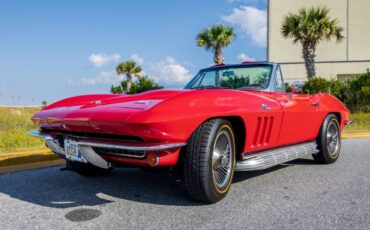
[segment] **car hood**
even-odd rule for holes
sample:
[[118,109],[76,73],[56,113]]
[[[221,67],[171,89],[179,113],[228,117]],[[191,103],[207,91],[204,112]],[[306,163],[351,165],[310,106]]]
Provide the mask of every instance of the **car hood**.
[[235,90],[213,89],[209,90],[156,90],[134,95],[115,95],[111,94],[79,96],[65,99],[52,104],[35,114],[31,119],[42,129],[49,129],[91,132],[128,133],[126,129],[130,124],[137,126],[143,124],[166,122],[184,119],[198,119],[202,120],[208,116],[222,115],[226,115],[231,112],[242,109],[248,109],[246,105],[252,108],[261,105],[261,100],[265,101],[270,99],[261,93]]
[[102,123],[107,122],[119,124],[124,124],[127,119],[134,114],[141,111],[146,111],[165,100],[181,94],[189,92],[188,90],[155,90],[149,92],[133,95],[102,94],[92,95],[88,95],[73,97],[61,100],[46,107],[34,115],[32,119],[40,128],[66,130],[91,131],[90,127],[96,127]]

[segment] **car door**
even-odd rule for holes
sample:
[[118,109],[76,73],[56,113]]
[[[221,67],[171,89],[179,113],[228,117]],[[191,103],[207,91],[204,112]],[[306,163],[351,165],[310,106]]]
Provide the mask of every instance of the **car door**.
[[277,145],[287,145],[311,140],[315,139],[318,133],[322,118],[319,112],[319,98],[314,95],[291,93],[286,93],[283,87],[284,86],[281,72],[279,67],[277,68],[275,82],[275,89],[272,93],[273,97],[279,102],[283,110],[283,117]]

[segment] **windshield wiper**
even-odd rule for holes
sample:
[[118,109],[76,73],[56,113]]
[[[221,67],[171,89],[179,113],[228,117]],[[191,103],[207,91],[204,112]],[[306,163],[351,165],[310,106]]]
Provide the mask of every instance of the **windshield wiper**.
[[237,90],[245,90],[260,91],[264,89],[262,87],[252,86],[245,86],[243,87],[237,88]]
[[200,86],[196,87],[192,87],[191,89],[229,89],[229,87],[215,86]]

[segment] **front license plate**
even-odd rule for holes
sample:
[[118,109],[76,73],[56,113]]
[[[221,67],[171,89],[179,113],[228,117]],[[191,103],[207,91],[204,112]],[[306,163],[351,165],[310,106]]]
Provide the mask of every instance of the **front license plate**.
[[73,161],[84,162],[82,163],[87,163],[87,161],[80,152],[78,148],[78,146],[76,142],[69,140],[65,140],[65,155],[66,159]]

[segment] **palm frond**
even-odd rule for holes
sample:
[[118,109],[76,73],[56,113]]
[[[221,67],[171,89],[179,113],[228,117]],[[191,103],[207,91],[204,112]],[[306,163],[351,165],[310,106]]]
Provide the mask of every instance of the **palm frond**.
[[312,42],[316,44],[323,40],[330,40],[334,38],[339,42],[344,38],[343,33],[343,27],[339,26],[338,19],[331,19],[329,16],[329,9],[325,7],[312,7],[310,8],[302,8],[296,13],[289,13],[284,19],[281,27],[281,31],[282,35],[286,38],[292,38],[294,43],[300,42],[303,43],[308,42]]
[[202,32],[198,33],[196,37],[196,41],[197,45],[201,47],[205,47],[208,50],[213,50],[217,48],[215,47],[225,47],[231,44],[231,43],[235,37],[236,36],[233,28],[221,24],[219,25],[215,25],[211,27],[205,28]]
[[137,66],[135,61],[130,60],[128,61],[122,62],[117,65],[116,70],[117,74],[123,74],[130,75],[135,74],[135,75],[139,74],[142,70],[141,66]]

